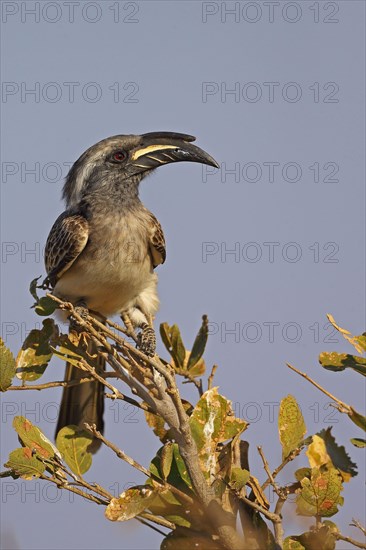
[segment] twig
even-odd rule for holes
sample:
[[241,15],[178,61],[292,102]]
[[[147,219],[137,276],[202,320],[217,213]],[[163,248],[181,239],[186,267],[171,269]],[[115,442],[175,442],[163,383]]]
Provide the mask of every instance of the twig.
[[264,454],[261,446],[258,446],[257,449],[262,459],[265,471],[266,471],[269,481],[272,486],[278,497],[274,512],[278,519],[272,521],[274,529],[275,540],[281,549],[282,548],[283,542],[284,531],[282,523],[282,516],[281,514],[283,506],[287,499],[288,492],[285,488],[281,488],[275,483],[274,476],[271,472],[267,461]]
[[342,535],[342,534],[337,532],[336,531],[335,536],[337,540],[342,540],[351,544],[357,547],[357,548],[366,549],[366,543],[363,543],[356,540],[350,537]]
[[263,515],[273,522],[277,523],[281,521],[281,520],[280,516],[275,513],[271,512],[255,502],[243,495],[240,495],[240,500],[244,502],[258,512],[262,513]]
[[279,520],[273,522],[275,538],[276,543],[278,544],[280,548],[282,548],[283,542],[284,531],[282,523],[282,514],[281,514],[283,506],[286,501],[286,497],[283,495],[279,495],[275,508],[275,514],[278,516]]
[[127,314],[122,314],[121,317],[125,325],[126,329],[126,334],[130,337],[137,343],[138,343],[138,337],[135,331],[130,318]]
[[[93,382],[93,378],[87,377],[82,379],[67,381],[58,381],[35,385],[9,386],[6,391],[34,390],[42,390],[55,387],[70,387],[84,383]],[[107,377],[116,378],[119,376],[114,372],[109,372],[99,375],[105,378],[109,378]]]
[[[113,498],[112,494],[98,484],[91,484],[86,481],[81,475],[77,475],[72,472],[65,464],[61,462],[57,462],[57,466],[60,468],[76,482],[76,484],[80,485],[89,490],[96,493],[100,496],[106,498],[108,502]],[[71,485],[73,484],[68,484]]]
[[213,380],[215,373],[218,368],[218,365],[213,365],[211,372],[208,378],[208,389],[209,391],[212,387]]
[[270,483],[278,496],[281,497],[283,496],[278,486],[275,481],[273,476],[269,468],[268,462],[265,457],[261,446],[257,446],[257,449],[259,454],[261,458]]
[[175,369],[175,372],[186,379],[182,383],[184,384],[193,383],[196,387],[201,398],[202,394],[203,396],[202,379],[198,379],[189,374],[189,371],[185,371],[184,369]]
[[134,378],[130,375],[128,363],[121,356],[116,357],[112,355],[108,355],[107,359],[110,365],[115,369],[119,376],[121,380],[125,382],[130,388],[134,392],[146,403],[149,411],[156,413],[156,405],[154,400],[145,388]]
[[154,525],[153,525],[149,522],[143,519],[139,516],[137,516],[133,519],[135,519],[140,523],[152,529],[161,535],[165,537],[166,537],[166,533],[159,529]]
[[104,437],[96,428],[95,424],[91,425],[86,423],[85,424],[86,429],[90,431],[96,438],[100,440],[116,454],[120,458],[136,469],[162,486],[170,490],[178,495],[189,504],[193,504],[193,499],[186,494],[170,484],[170,483],[161,479],[148,470],[143,466],[130,457],[123,451],[116,446],[111,442]]
[[357,520],[354,518],[352,518],[352,522],[354,522],[349,525],[352,526],[353,526],[361,530],[361,531],[366,537],[366,528],[361,524],[359,520]]
[[64,489],[74,493],[100,505],[108,505],[110,501],[108,501],[85,492],[78,488],[63,481],[55,479],[51,477],[41,474],[39,477],[44,480],[49,481],[57,485],[60,489]]
[[106,387],[111,390],[113,395],[117,398],[125,401],[143,410],[150,412],[152,412],[146,403],[142,402],[141,403],[133,399],[128,397],[123,394],[116,388],[104,379],[100,374],[96,372],[95,368],[92,367],[81,357],[80,362],[87,371],[91,374],[93,378],[100,382]]
[[337,407],[339,411],[348,414],[352,414],[352,412],[351,407],[334,396],[329,392],[326,390],[306,374],[300,371],[288,363],[285,364],[292,370],[304,378],[316,387],[331,399],[337,403],[338,407]]
[[[272,473],[272,477],[274,480],[277,476],[287,464],[296,458],[301,451],[302,447],[298,447],[298,448],[293,450],[283,461]],[[261,487],[263,491],[271,484],[271,479],[268,477]]]
[[[164,518],[159,517],[153,514],[145,512],[143,512],[138,516],[143,518],[156,523],[169,529],[173,530],[176,528],[175,524],[169,521]],[[159,531],[159,532],[165,536],[166,536],[166,534]]]

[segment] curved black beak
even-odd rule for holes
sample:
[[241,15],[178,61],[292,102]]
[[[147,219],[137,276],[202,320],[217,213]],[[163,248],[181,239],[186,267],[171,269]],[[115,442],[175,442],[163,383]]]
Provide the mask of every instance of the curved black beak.
[[206,152],[190,142],[195,140],[194,136],[184,134],[169,132],[153,132],[141,135],[141,143],[131,151],[131,156],[130,160],[133,165],[144,170],[153,169],[165,164],[184,161],[191,162],[197,162],[219,168],[219,164]]

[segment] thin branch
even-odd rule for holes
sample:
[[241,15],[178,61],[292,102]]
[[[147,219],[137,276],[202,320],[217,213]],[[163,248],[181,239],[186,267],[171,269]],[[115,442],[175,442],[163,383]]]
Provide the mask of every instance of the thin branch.
[[[150,513],[144,512],[139,515],[139,516],[143,518],[156,523],[169,529],[173,530],[176,528],[175,524],[163,518]],[[167,534],[160,531],[159,532],[165,536]]]
[[90,366],[82,357],[80,360],[80,362],[87,371],[91,374],[93,378],[100,382],[106,387],[114,394],[116,398],[123,400],[143,410],[150,412],[152,412],[146,403],[142,402],[141,403],[133,399],[128,397],[123,394],[115,387],[105,380],[100,374],[96,372],[95,368]]
[[155,531],[161,535],[165,537],[168,536],[163,531],[159,529],[154,525],[153,525],[149,522],[143,519],[139,516],[135,516],[134,520],[135,519],[140,523],[150,528]]
[[218,369],[218,365],[213,365],[211,372],[208,378],[208,389],[209,391],[212,387],[213,379],[217,369]]
[[138,337],[135,331],[130,318],[127,314],[122,314],[121,317],[125,325],[126,329],[126,335],[130,337],[137,343],[138,343]]
[[[285,466],[300,454],[302,447],[298,447],[298,448],[293,450],[283,461],[272,473],[272,478],[275,479]],[[271,479],[268,477],[261,487],[263,491],[271,484]]]
[[306,374],[300,371],[290,364],[286,363],[287,366],[292,370],[304,378],[309,382],[312,384],[331,399],[337,403],[338,407],[337,407],[339,411],[344,413],[351,414],[352,412],[351,407],[334,396],[329,392],[326,390]]
[[178,495],[189,504],[193,504],[193,499],[186,494],[170,484],[166,481],[162,480],[133,459],[107,439],[97,430],[95,425],[85,424],[86,429],[90,431],[96,438],[100,440],[116,454],[117,456],[142,473],[165,488],[166,488]]
[[286,497],[283,495],[279,495],[275,508],[275,514],[278,516],[279,520],[274,522],[273,521],[275,539],[276,543],[282,548],[283,544],[284,531],[282,521],[282,510],[283,506],[286,501]]
[[108,501],[85,492],[70,484],[60,480],[41,474],[40,478],[53,483],[57,485],[60,489],[64,489],[79,495],[86,499],[96,503],[100,505],[108,505],[110,501]]
[[189,374],[189,371],[184,371],[184,369],[175,369],[176,373],[186,379],[182,383],[184,384],[193,383],[196,387],[201,398],[202,394],[203,396],[202,379],[198,379],[193,376]]
[[349,543],[353,545],[358,548],[365,549],[366,549],[366,543],[363,543],[356,540],[350,537],[342,535],[342,534],[337,532],[336,531],[335,536],[337,540],[341,540]]
[[354,518],[352,518],[352,522],[354,522],[349,525],[352,526],[353,526],[361,530],[361,531],[366,537],[366,528],[361,524],[359,520],[357,520]]
[[[112,494],[98,484],[91,484],[86,481],[81,475],[77,475],[72,472],[65,464],[60,462],[58,465],[61,469],[75,481],[77,485],[81,485],[82,486],[90,491],[94,492],[100,496],[104,498],[109,502],[113,497]],[[71,485],[73,484],[68,484]]]
[[278,496],[281,497],[283,496],[278,486],[275,481],[273,476],[269,468],[269,466],[268,462],[265,457],[261,446],[257,446],[257,449],[259,454],[261,458],[266,472],[271,485]]
[[278,519],[276,521],[272,521],[274,529],[275,540],[278,545],[282,548],[283,542],[284,531],[282,523],[282,516],[281,514],[283,506],[287,499],[288,494],[287,490],[278,486],[275,481],[273,475],[270,470],[268,462],[264,454],[261,446],[258,446],[257,449],[262,459],[264,467],[271,485],[278,496],[278,499],[276,504],[274,513],[275,513]]
[[281,520],[280,516],[275,513],[271,512],[255,502],[243,495],[240,495],[240,500],[244,502],[249,506],[258,512],[262,514],[270,520],[277,523],[281,521]]
[[119,376],[121,380],[127,384],[133,392],[135,392],[147,405],[149,413],[150,411],[156,414],[156,406],[155,402],[153,398],[149,393],[139,382],[139,381],[132,377],[129,371],[129,367],[130,367],[123,357],[118,356],[108,355],[107,359],[110,365],[115,369]]
[[[57,381],[36,385],[11,386],[7,388],[7,391],[36,390],[42,390],[55,387],[70,387],[84,383],[93,382],[93,378],[87,377],[82,379],[67,381]],[[104,378],[118,378],[118,376],[115,372],[107,372],[100,375]]]

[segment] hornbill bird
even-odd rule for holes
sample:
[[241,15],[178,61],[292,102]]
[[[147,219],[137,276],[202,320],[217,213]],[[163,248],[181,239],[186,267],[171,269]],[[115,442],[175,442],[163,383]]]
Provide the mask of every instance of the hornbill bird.
[[[142,179],[158,167],[165,164],[183,161],[203,163],[218,168],[217,162],[203,150],[192,144],[196,137],[184,134],[169,132],[153,132],[140,135],[116,135],[103,140],[87,149],[74,164],[67,175],[63,191],[66,209],[57,219],[50,232],[45,249],[45,261],[48,283],[53,289],[54,294],[80,308],[85,308],[102,320],[115,314],[126,315],[134,328],[140,329],[139,348],[149,356],[154,356],[156,341],[153,326],[153,319],[159,305],[157,290],[157,276],[154,269],[165,261],[166,255],[164,235],[159,221],[143,204],[139,198],[139,185]],[[85,422],[96,425],[99,431],[103,431],[104,387],[100,382],[94,380],[64,388],[56,431],[67,425],[75,425],[83,428]],[[66,367],[65,381],[83,378],[82,371],[68,363]],[[97,368],[101,373],[104,369],[103,358],[99,358]],[[95,440],[88,449],[95,452],[100,444]]]

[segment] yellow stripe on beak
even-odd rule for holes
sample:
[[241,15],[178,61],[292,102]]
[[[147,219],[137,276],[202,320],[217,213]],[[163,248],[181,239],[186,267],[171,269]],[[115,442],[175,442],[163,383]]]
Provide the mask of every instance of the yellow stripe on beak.
[[160,150],[171,149],[177,149],[177,145],[167,145],[164,144],[160,145],[152,145],[145,148],[136,150],[132,155],[131,158],[132,160],[136,160],[143,155],[148,154],[148,153]]

